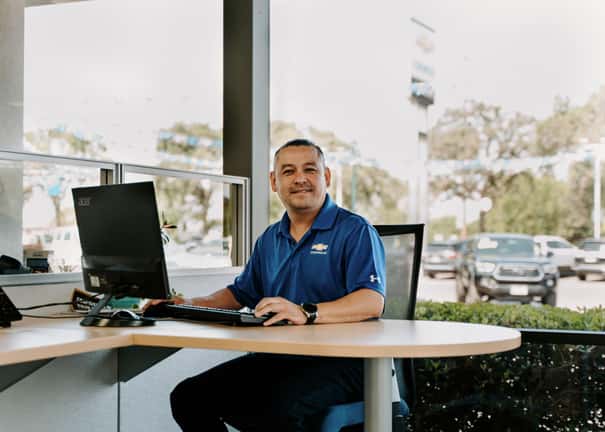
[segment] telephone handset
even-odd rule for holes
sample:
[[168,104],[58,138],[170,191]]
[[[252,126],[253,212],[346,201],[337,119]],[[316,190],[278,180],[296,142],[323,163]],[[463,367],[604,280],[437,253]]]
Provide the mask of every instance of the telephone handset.
[[22,320],[22,316],[15,306],[0,286],[0,327],[10,327],[12,321]]

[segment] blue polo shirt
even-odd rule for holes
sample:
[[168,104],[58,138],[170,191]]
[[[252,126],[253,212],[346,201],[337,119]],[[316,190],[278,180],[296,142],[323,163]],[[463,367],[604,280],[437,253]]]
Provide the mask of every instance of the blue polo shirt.
[[386,284],[384,247],[380,238],[373,226],[360,216],[337,206],[326,193],[326,198],[320,211],[311,227],[298,243],[290,235],[290,221],[286,212],[280,221],[268,227],[256,241],[251,257],[242,273],[228,287],[240,304],[253,308],[264,297],[283,297],[297,304],[305,302],[317,303],[336,300],[360,288],[372,289],[384,296]]

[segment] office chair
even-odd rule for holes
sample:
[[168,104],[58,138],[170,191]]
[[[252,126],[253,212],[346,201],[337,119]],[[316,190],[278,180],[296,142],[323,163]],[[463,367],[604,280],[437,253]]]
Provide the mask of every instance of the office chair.
[[[422,250],[424,224],[410,224],[408,225],[375,225],[385,247],[387,284],[383,318],[413,320],[414,316]],[[398,394],[394,394],[393,411],[393,432],[405,430],[404,417],[408,415],[415,401],[415,388],[412,359],[394,359],[394,372],[393,377],[397,384]],[[364,418],[364,405],[363,401],[337,405],[328,408],[322,420],[320,432],[337,432],[344,428],[346,431],[362,430]]]

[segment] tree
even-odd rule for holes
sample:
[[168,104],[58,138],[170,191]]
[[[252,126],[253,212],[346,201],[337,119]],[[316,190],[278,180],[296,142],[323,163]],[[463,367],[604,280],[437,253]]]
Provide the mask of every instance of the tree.
[[[429,154],[431,159],[473,159],[473,163],[466,167],[460,167],[450,174],[435,176],[431,181],[431,189],[437,193],[443,193],[451,197],[458,197],[464,201],[480,197],[489,197],[494,205],[500,196],[507,191],[514,179],[522,173],[506,167],[502,164],[496,165],[495,162],[525,157],[531,154],[530,149],[535,140],[535,119],[520,113],[507,114],[499,107],[475,101],[467,101],[462,108],[447,110],[444,115],[430,131],[430,145]],[[485,231],[485,213],[481,211],[479,223],[480,230]]]
[[189,124],[181,122],[177,122],[169,128],[160,130],[158,136],[158,140],[156,148],[158,152],[168,154],[182,156],[183,160],[193,165],[195,161],[218,162],[222,159],[222,136],[221,131],[212,129],[208,124],[198,123],[193,123]]
[[[67,130],[64,126],[52,129],[32,131],[25,133],[26,148],[38,152],[50,154],[54,153],[83,158],[99,158],[106,153],[106,147],[101,136],[88,137],[79,132]],[[38,170],[36,178],[42,180],[38,185],[47,193],[53,204],[55,211],[55,226],[64,226],[72,222],[68,218],[74,215],[67,215],[61,204],[72,187],[79,186],[81,174],[78,168],[66,165],[58,171],[45,164],[40,164],[36,169]],[[33,188],[33,184],[25,184],[25,201],[27,201]]]
[[565,199],[568,195],[568,188],[567,184],[550,176],[536,177],[529,175],[515,177],[506,194],[501,197],[496,205],[486,218],[486,225],[488,230],[494,232],[513,232],[533,235],[544,234],[559,234],[564,232],[564,220],[568,210],[567,204]]
[[[577,242],[584,238],[592,237],[593,232],[592,217],[594,184],[593,169],[593,165],[590,161],[585,161],[574,164],[571,168],[568,182],[569,186],[567,193],[563,198],[567,211],[563,220],[561,235],[573,242]],[[605,182],[605,179],[602,179],[601,188]]]
[[[159,204],[162,209],[163,215],[167,222],[177,224],[177,231],[172,235],[180,242],[184,242],[193,238],[204,238],[213,229],[221,226],[221,220],[210,218],[213,196],[216,190],[222,192],[223,186],[204,180],[187,179],[161,176],[156,179],[156,188]],[[198,171],[206,165],[205,171],[211,171],[218,168],[221,162],[222,152],[221,131],[211,129],[207,124],[195,123],[189,124],[178,122],[169,128],[160,130],[156,147],[159,154],[170,155],[158,165],[161,167],[194,171]],[[224,237],[230,235],[231,228],[226,222],[222,232]]]
[[444,239],[448,239],[453,237],[457,235],[456,220],[456,216],[446,216],[438,218],[432,219],[431,218],[431,222],[428,226],[428,241],[435,241],[438,236]]
[[531,147],[532,155],[553,155],[561,152],[575,150],[583,139],[591,142],[598,143],[602,137],[605,137],[605,85],[588,99],[586,104],[576,107],[571,106],[568,99],[556,96],[552,115],[537,124],[535,144]]

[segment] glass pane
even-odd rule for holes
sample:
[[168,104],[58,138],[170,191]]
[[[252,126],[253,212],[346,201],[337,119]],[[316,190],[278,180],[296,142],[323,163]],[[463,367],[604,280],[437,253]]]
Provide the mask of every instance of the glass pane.
[[407,314],[408,309],[411,298],[412,268],[414,252],[414,236],[411,234],[402,234],[404,235],[381,236],[385,248],[386,262],[386,271],[387,283],[384,318],[393,319],[412,319]]
[[[419,138],[416,121],[419,116],[417,108],[408,99],[409,71],[412,61],[408,54],[412,39],[408,32],[409,15],[408,2],[382,2],[375,7],[365,2],[309,0],[303,1],[271,0],[271,93],[271,145],[274,150],[289,139],[306,137],[322,147],[332,174],[332,184],[329,191],[336,203],[360,214],[374,224],[388,224],[405,223],[415,210],[410,207],[410,197],[419,190],[415,182],[419,172]],[[270,219],[277,220],[284,211],[273,194]],[[348,19],[342,19],[344,10]]]
[[27,7],[25,12],[24,91],[23,111],[24,150],[56,155],[67,155],[140,164],[193,168],[220,173],[222,169],[222,1],[158,0],[95,0],[75,2],[48,2],[53,4],[37,7]]
[[[98,168],[51,164],[39,162],[22,162],[0,161],[0,173],[1,195],[0,218],[6,222],[2,224],[3,238],[0,252],[18,260],[33,272],[71,272],[80,270],[81,251],[75,217],[71,187],[99,185],[100,172]],[[19,272],[19,268],[4,269],[4,274]],[[15,188],[7,188],[12,184]]]
[[158,209],[166,239],[165,246],[167,268],[205,268],[228,267],[234,265],[232,258],[233,240],[232,209],[236,207],[232,197],[230,185],[205,179],[158,176],[134,173],[126,173],[126,182],[153,181],[155,186]]

